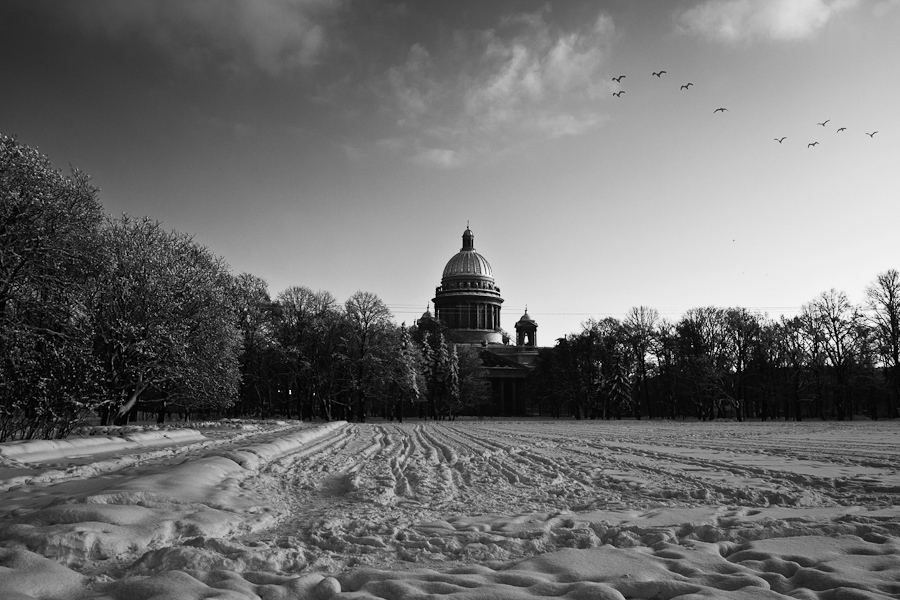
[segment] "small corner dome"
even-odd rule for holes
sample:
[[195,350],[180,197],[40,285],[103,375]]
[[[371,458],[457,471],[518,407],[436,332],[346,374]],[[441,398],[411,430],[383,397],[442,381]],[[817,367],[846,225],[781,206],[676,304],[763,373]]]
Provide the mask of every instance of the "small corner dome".
[[525,312],[522,316],[517,323],[517,325],[520,324],[532,324],[536,325],[536,322],[532,319],[528,313],[526,308]]

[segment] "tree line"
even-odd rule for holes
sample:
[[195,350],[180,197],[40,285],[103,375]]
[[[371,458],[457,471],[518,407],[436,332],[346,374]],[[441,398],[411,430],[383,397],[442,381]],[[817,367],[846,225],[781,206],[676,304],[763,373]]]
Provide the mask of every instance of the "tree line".
[[773,318],[742,308],[699,307],[688,310],[677,322],[662,319],[655,309],[642,306],[631,309],[624,319],[608,318],[584,322],[581,331],[559,339],[553,348],[541,349],[532,379],[532,401],[538,414],[569,415],[579,418],[696,418],[704,420],[726,417],[741,421],[747,418],[801,420],[806,417],[843,420],[860,414],[871,418],[900,418],[900,274],[892,269],[881,274],[867,287],[865,302],[855,306],[844,293],[830,288],[803,306],[797,316]]
[[330,293],[294,286],[271,298],[264,280],[249,274],[233,275],[224,261],[183,233],[167,230],[150,218],[107,217],[88,176],[76,169],[66,175],[53,168],[48,158],[11,137],[0,135],[0,440],[65,437],[87,415],[98,415],[102,424],[126,424],[139,410],[158,413],[159,421],[170,411],[181,416],[272,416],[364,420],[370,413],[398,419],[407,414],[449,419],[465,407],[486,400],[482,369],[472,351],[454,346],[441,330],[422,331],[395,324],[387,307],[375,294],[359,291],[341,304]]
[[[240,416],[364,420],[368,417],[453,419],[460,414],[492,414],[491,392],[478,348],[453,343],[452,332],[434,320],[419,326],[396,325],[386,305],[374,293],[359,291],[341,303],[331,293],[294,285],[271,298],[265,281],[251,274],[234,275],[224,261],[183,233],[167,231],[154,219],[106,215],[88,176],[77,170],[62,174],[38,151],[0,133],[0,440],[64,437],[87,416],[98,416],[101,423],[126,424],[139,411],[189,416]],[[831,289],[804,306],[799,316],[774,320],[741,308],[695,308],[673,323],[646,307],[633,308],[625,319],[591,320],[550,348],[541,349],[529,382],[532,414],[586,418],[646,417],[849,418],[855,414],[897,418],[900,393],[900,276],[892,270],[878,276],[867,291],[867,303],[854,307],[843,293]]]
[[315,291],[303,286],[292,286],[270,300],[264,280],[245,274],[238,278],[241,293],[240,326],[243,348],[240,359],[240,391],[230,413],[240,415],[276,416],[364,421],[369,415],[402,421],[404,417],[443,419],[453,418],[465,410],[477,410],[489,401],[489,392],[477,350],[454,344],[445,328],[396,325],[386,305],[373,293],[359,291],[340,304],[329,291]]

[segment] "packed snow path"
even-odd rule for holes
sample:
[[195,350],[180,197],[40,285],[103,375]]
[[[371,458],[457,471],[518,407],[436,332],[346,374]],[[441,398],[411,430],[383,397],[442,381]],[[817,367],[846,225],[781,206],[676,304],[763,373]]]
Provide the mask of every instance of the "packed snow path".
[[28,453],[0,449],[0,547],[0,590],[18,575],[21,594],[33,591],[22,572],[55,572],[63,592],[38,597],[129,598],[124,591],[172,585],[200,597],[217,588],[245,594],[226,598],[264,597],[260,589],[282,590],[270,597],[323,597],[358,590],[380,598],[406,598],[431,592],[477,598],[474,589],[501,590],[505,597],[564,596],[667,598],[710,590],[717,595],[746,588],[773,594],[828,598],[846,588],[863,598],[900,597],[900,422],[805,423],[488,421],[308,425],[284,423],[259,429],[168,434],[172,444],[160,450],[158,441],[145,447],[67,456],[65,450]]

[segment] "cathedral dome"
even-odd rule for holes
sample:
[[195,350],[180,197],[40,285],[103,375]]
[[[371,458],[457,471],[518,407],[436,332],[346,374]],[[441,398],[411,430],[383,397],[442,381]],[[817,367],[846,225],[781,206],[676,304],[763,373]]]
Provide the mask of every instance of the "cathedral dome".
[[475,251],[460,251],[448,261],[443,272],[443,277],[466,275],[478,275],[493,278],[492,270],[490,265],[484,257]]
[[455,343],[472,344],[499,344],[503,342],[503,333],[500,327],[500,315],[503,299],[500,295],[500,289],[496,286],[491,267],[487,260],[474,249],[474,236],[468,225],[462,236],[463,248],[446,263],[440,286],[436,288],[433,301],[435,309],[434,318],[448,329],[450,337]]
[[493,273],[490,264],[482,255],[475,251],[474,246],[474,236],[468,226],[463,235],[463,246],[460,251],[449,260],[444,269],[443,273],[443,277],[476,275],[486,277],[493,279]]

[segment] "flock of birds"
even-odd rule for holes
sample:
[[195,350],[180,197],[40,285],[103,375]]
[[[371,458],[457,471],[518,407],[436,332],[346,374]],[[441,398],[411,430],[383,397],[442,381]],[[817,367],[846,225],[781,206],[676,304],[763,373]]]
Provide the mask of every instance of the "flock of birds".
[[[667,73],[664,69],[656,72],[652,72],[652,76],[661,79],[662,75]],[[691,81],[680,86],[680,90],[688,90],[694,85]],[[622,80],[626,78],[626,75],[620,75],[611,79],[617,83],[621,83]],[[713,114],[721,112],[723,113],[729,111],[724,106],[714,109]],[[806,148],[811,148],[820,144],[817,140],[808,144]],[[613,96],[620,97],[626,90],[620,90],[616,92],[613,92]],[[788,136],[783,136],[780,138],[774,138],[780,145]],[[822,122],[816,124],[824,127],[830,122],[830,118]],[[836,134],[847,130],[847,127],[841,127],[836,130]],[[870,133],[864,132],[872,139],[877,132],[877,130]]]

